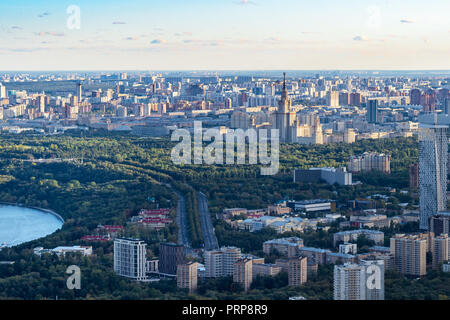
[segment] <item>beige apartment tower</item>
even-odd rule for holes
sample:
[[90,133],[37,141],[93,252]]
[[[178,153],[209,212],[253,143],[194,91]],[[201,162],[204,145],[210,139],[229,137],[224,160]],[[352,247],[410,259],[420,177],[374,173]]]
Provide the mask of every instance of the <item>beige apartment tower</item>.
[[442,235],[434,238],[433,241],[432,255],[433,267],[435,269],[439,269],[443,263],[449,261],[450,255],[449,247],[450,243],[450,239],[447,234],[442,234]]
[[184,289],[189,289],[189,293],[195,292],[197,288],[198,276],[198,263],[194,262],[189,262],[189,263],[178,265],[177,270],[177,287]]
[[399,234],[390,239],[390,247],[391,251],[394,255],[394,258],[396,270],[405,275],[418,276],[422,276],[426,275],[426,256],[428,244],[428,240],[426,234],[412,235]]
[[288,285],[291,286],[300,286],[305,283],[307,282],[307,258],[305,257],[299,257],[297,258],[293,258],[289,259],[288,266]]
[[245,291],[249,290],[253,279],[252,274],[253,263],[251,259],[244,258],[246,259],[241,259],[235,262],[234,266],[233,275],[233,282],[238,283],[242,285]]

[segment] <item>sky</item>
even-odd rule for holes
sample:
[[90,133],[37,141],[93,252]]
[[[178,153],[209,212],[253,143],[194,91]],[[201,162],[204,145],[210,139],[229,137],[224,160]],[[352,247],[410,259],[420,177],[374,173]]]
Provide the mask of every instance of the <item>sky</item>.
[[53,0],[0,0],[0,70],[233,70],[450,70],[450,0],[224,0]]

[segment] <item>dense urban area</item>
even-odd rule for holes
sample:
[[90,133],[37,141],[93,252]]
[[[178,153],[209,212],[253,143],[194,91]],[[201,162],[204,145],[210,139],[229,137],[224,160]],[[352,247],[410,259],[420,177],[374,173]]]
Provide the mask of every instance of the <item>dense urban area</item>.
[[[254,72],[10,72],[0,74],[0,200],[1,204],[53,210],[65,221],[60,229],[45,237],[18,245],[0,244],[0,299],[176,299],[367,300],[446,300],[450,298],[450,213],[447,209],[448,143],[450,120],[449,72],[356,71],[300,72]],[[237,164],[173,163],[173,150],[180,141],[172,136],[181,130],[194,135],[198,123],[202,125],[201,134],[216,128],[215,142],[231,135],[234,147],[236,135],[243,134],[249,139],[253,131],[259,137],[276,128],[280,143],[278,171],[272,175],[262,175],[260,169],[267,165],[249,163],[251,145],[245,152],[247,162]],[[77,290],[68,290],[66,269],[72,264],[81,269],[81,287]]]

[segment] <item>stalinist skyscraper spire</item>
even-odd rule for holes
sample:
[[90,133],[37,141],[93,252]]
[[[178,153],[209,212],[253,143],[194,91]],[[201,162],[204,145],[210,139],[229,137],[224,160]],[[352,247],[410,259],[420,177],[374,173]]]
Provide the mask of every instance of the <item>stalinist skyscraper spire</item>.
[[280,142],[288,142],[286,143],[294,142],[295,138],[292,133],[291,127],[294,125],[296,117],[296,113],[291,111],[292,101],[289,97],[286,85],[286,72],[283,75],[283,88],[281,94],[281,99],[279,102],[278,109],[274,116],[274,122],[273,127],[279,131]]
[[290,111],[292,105],[292,101],[289,97],[288,92],[286,86],[286,73],[283,73],[284,78],[283,83],[283,87],[281,95],[281,101],[279,101],[279,103],[278,112],[285,113],[291,112]]

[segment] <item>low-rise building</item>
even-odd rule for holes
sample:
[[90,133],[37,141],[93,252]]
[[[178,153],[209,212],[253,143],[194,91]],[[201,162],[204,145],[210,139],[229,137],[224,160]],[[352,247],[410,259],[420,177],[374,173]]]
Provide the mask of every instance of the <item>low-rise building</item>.
[[331,253],[327,253],[327,263],[330,264],[337,264],[352,263],[356,262],[357,259],[355,255],[342,253],[335,253],[329,252]]
[[332,252],[330,250],[326,249],[315,248],[309,247],[301,247],[299,250],[300,255],[306,257],[319,264],[326,264],[327,262],[327,254]]
[[346,254],[357,254],[357,244],[351,243],[345,243],[339,245],[339,253]]
[[282,267],[275,265],[277,264],[257,264],[253,263],[252,266],[253,266],[252,275],[254,279],[258,276],[264,277],[269,276],[274,276],[278,274],[282,271]]
[[294,201],[294,207],[295,211],[299,211],[308,213],[309,212],[327,211],[331,211],[333,206],[335,209],[335,204],[334,202],[330,200],[329,200],[318,199],[314,200]]
[[299,169],[294,169],[294,183],[298,182],[307,183],[317,183],[323,181],[331,185],[335,184],[344,185],[352,185],[352,173],[347,172],[346,168],[312,168],[307,170]]
[[334,234],[333,239],[334,244],[335,248],[336,246],[339,242],[347,242],[359,240],[358,239],[359,236],[365,236],[366,238],[375,242],[375,244],[383,244],[384,242],[384,233],[380,231],[363,229],[359,229],[357,230],[345,231],[339,232]]
[[53,249],[45,249],[41,247],[34,248],[34,253],[39,256],[40,256],[45,253],[48,253],[55,254],[58,256],[65,256],[65,254],[70,253],[80,253],[84,256],[87,256],[92,255],[93,251],[92,250],[92,246],[61,246]]
[[272,250],[276,250],[279,254],[290,257],[298,256],[299,251],[297,250],[301,247],[303,247],[303,239],[296,237],[292,237],[288,238],[283,238],[270,240],[263,243],[263,250],[265,254],[270,254]]

